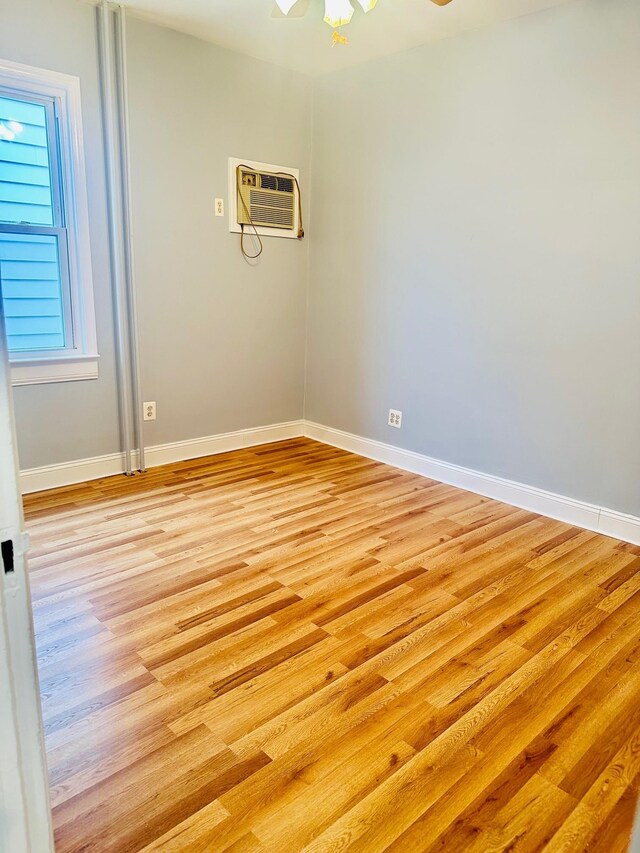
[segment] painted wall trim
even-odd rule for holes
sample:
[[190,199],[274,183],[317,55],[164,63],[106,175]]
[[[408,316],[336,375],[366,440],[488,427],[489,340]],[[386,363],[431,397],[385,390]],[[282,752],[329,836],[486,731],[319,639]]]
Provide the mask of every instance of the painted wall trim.
[[[146,451],[146,463],[151,467],[304,436],[424,476],[589,530],[635,544],[640,544],[640,518],[547,491],[541,489],[432,458],[428,456],[309,421],[299,420],[148,447]],[[21,486],[24,494],[124,473],[124,456],[116,453],[21,471]]]
[[541,489],[432,458],[428,456],[305,420],[304,427],[305,435],[321,442],[451,485],[579,527],[635,544],[640,544],[640,518],[547,491]]
[[[227,433],[147,447],[145,453],[147,468],[171,463],[289,439],[303,436],[303,420],[245,429]],[[124,473],[124,456],[121,452],[20,471],[22,493],[25,494]]]
[[11,380],[13,386],[46,384],[59,382],[80,381],[98,379],[98,355],[73,358],[48,359],[36,360],[22,363],[18,360],[11,361]]

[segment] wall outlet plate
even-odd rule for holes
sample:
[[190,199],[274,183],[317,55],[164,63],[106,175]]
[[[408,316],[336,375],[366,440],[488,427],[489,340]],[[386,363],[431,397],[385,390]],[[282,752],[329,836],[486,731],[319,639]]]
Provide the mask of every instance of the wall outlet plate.
[[143,417],[144,421],[156,421],[156,401],[151,401],[149,402],[143,402]]
[[220,217],[224,216],[224,199],[220,198],[215,198],[215,216]]
[[402,425],[402,411],[390,409],[388,419],[388,425],[399,429]]

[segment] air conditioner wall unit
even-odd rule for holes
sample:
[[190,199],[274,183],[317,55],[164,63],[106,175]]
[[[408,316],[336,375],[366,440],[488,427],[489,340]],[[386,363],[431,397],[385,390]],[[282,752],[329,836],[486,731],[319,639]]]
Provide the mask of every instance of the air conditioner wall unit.
[[244,230],[245,234],[292,239],[297,239],[300,225],[299,218],[299,170],[294,167],[263,162],[245,158],[230,157],[228,163],[229,189],[228,220],[229,232],[240,233]]
[[238,171],[238,224],[272,227],[290,230],[295,228],[296,209],[295,198],[295,183],[294,178],[273,173],[249,170],[240,167]]

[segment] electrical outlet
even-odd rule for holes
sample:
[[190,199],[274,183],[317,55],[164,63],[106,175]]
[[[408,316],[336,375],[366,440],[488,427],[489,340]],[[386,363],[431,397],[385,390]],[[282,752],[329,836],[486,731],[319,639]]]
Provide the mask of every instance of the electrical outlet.
[[220,217],[224,216],[224,199],[220,198],[215,198],[215,216]]
[[155,400],[150,402],[143,402],[143,417],[144,421],[156,421],[156,404]]
[[400,429],[402,425],[402,412],[397,410],[390,409],[388,419],[388,425],[396,428]]

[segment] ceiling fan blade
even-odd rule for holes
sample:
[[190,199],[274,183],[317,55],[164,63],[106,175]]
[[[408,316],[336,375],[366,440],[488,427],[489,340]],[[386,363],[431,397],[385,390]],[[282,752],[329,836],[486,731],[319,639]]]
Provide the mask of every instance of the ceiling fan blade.
[[345,25],[349,23],[354,13],[350,0],[325,0],[325,9],[324,22],[335,28]]
[[276,18],[300,18],[305,16],[310,6],[310,0],[277,0],[272,9],[271,17]]

